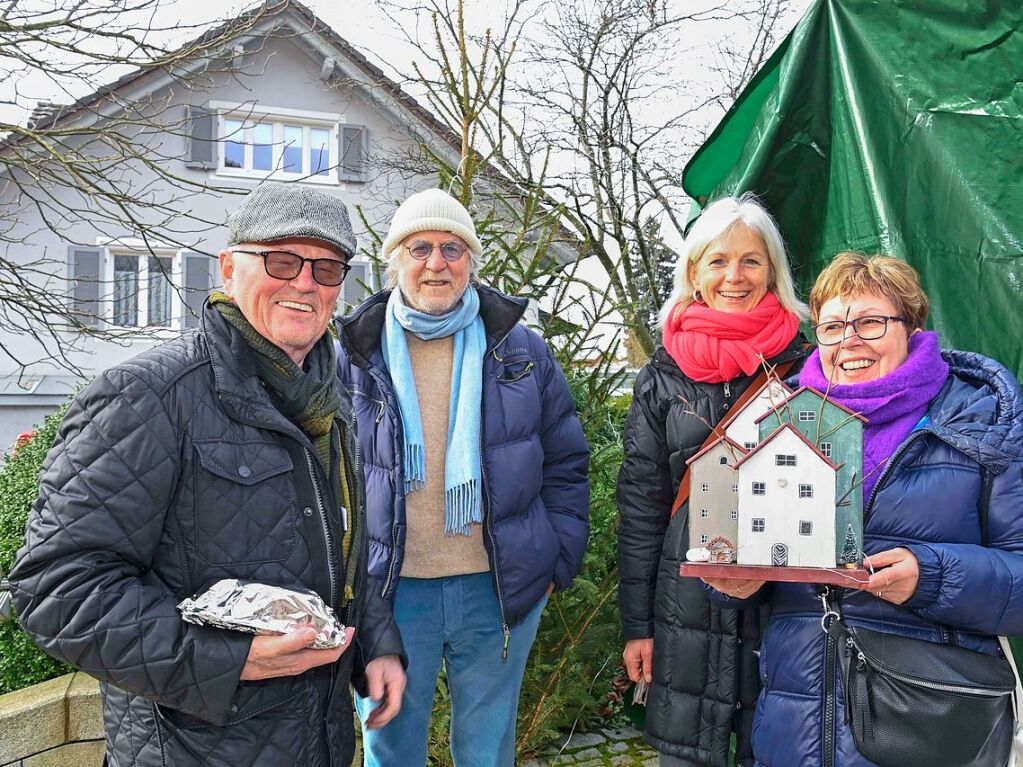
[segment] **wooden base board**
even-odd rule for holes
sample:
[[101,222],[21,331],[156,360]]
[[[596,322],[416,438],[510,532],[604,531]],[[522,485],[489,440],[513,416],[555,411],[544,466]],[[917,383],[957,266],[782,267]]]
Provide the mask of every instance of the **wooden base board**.
[[850,586],[867,583],[871,573],[861,566],[856,568],[824,568],[781,566],[759,566],[727,564],[695,563],[685,562],[680,565],[680,575],[684,577],[759,580],[782,582],[817,583],[844,586]]

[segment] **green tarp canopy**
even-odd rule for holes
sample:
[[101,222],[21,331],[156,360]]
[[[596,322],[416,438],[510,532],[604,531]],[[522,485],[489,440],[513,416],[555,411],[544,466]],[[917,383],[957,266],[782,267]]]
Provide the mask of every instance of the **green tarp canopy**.
[[682,186],[698,202],[749,191],[758,193],[777,218],[790,251],[798,280],[806,292],[823,265],[840,250],[883,251],[907,260],[920,272],[932,305],[931,325],[940,332],[943,346],[978,351],[1000,360],[1020,377],[1023,372],[1023,3],[990,0],[817,0],[685,168]]

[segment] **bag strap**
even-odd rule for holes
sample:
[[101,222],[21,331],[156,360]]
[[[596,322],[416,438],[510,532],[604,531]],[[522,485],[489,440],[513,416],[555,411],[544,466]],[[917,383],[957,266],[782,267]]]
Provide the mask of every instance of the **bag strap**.
[[1014,674],[1016,683],[1015,691],[1012,697],[1014,721],[1018,723],[1020,720],[1020,707],[1023,706],[1023,686],[1012,649],[1006,636],[1000,635],[998,638],[1002,651],[1010,665]]
[[[734,417],[762,388],[768,382],[768,374],[767,370],[761,370],[758,375],[746,388],[730,409],[719,421],[701,445],[697,452],[701,451],[721,436],[725,426],[729,424]],[[690,467],[687,466],[681,480],[678,491],[671,510],[671,518],[674,518],[682,506],[688,501],[690,493]],[[778,379],[784,378],[795,363],[794,359],[779,364],[774,367],[774,371]]]

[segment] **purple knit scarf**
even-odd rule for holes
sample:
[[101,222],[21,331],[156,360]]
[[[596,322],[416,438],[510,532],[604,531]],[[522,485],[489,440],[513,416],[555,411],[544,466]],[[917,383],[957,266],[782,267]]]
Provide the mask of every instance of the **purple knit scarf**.
[[[875,380],[856,384],[832,385],[829,398],[868,419],[863,432],[863,497],[866,504],[883,469],[883,465],[926,413],[929,403],[940,391],[949,373],[949,367],[940,354],[937,332],[919,332],[910,336],[908,358],[892,372]],[[827,391],[828,381],[821,366],[820,352],[817,348],[809,358],[802,369],[799,380],[800,386],[810,386],[822,392]]]

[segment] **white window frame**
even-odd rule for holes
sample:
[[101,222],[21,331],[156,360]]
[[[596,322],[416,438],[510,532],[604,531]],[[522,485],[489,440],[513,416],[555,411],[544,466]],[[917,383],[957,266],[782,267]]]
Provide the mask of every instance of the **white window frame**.
[[705,483],[701,483],[701,491],[704,492],[709,492],[709,483],[703,482]]
[[760,531],[761,533],[766,531],[766,525],[765,518],[752,518],[751,531],[755,533]]
[[780,467],[793,467],[797,466],[797,458],[795,454],[775,454],[775,466]]
[[752,495],[762,496],[766,495],[766,482],[752,481]]
[[828,441],[822,441],[819,446],[821,454],[830,459],[832,456],[833,449],[832,447],[832,443]]
[[799,520],[799,534],[803,536],[812,536],[813,532],[813,522],[811,521]]
[[707,544],[709,541],[709,535],[707,534],[701,534],[700,539],[701,544]]
[[757,442],[744,442],[744,448],[747,450],[752,450],[756,448],[758,444]]
[[817,412],[810,410],[800,410],[798,413],[798,420],[801,422],[815,422],[817,419]]
[[801,499],[813,499],[813,485],[805,483],[800,483],[798,489],[798,497]]
[[709,509],[704,508],[700,510],[700,517],[704,519],[708,519],[710,515]]
[[734,520],[738,520],[738,513],[737,509],[734,509],[730,510],[730,519],[734,521]]
[[[343,114],[258,106],[231,104],[213,101],[209,107],[217,111],[216,134],[219,143],[216,174],[220,176],[256,179],[270,178],[337,187],[345,186],[338,179],[339,149],[339,126],[346,122]],[[284,148],[283,131],[285,125],[303,127],[303,165],[302,172],[285,171],[282,166]],[[253,158],[252,129],[259,123],[273,125],[271,170],[257,170],[252,168]],[[245,157],[242,169],[225,166],[225,142],[237,139],[226,134],[225,120],[237,120],[243,122],[245,135],[243,140]],[[315,128],[328,130],[330,136],[328,144],[329,171],[327,175],[311,175],[311,150],[310,131]]]
[[[182,251],[167,247],[148,247],[140,243],[127,242],[115,244],[102,244],[102,287],[100,293],[100,316],[108,329],[122,330],[128,333],[145,334],[146,338],[173,338],[180,333],[183,318],[184,308],[179,289],[183,279]],[[114,266],[116,256],[128,256],[140,259],[138,275],[137,311],[138,325],[119,325],[114,323]],[[170,279],[172,284],[171,311],[169,326],[148,325],[149,256],[171,259]]]
[[731,492],[737,494],[739,491],[739,485],[737,484],[732,484],[731,488]]

